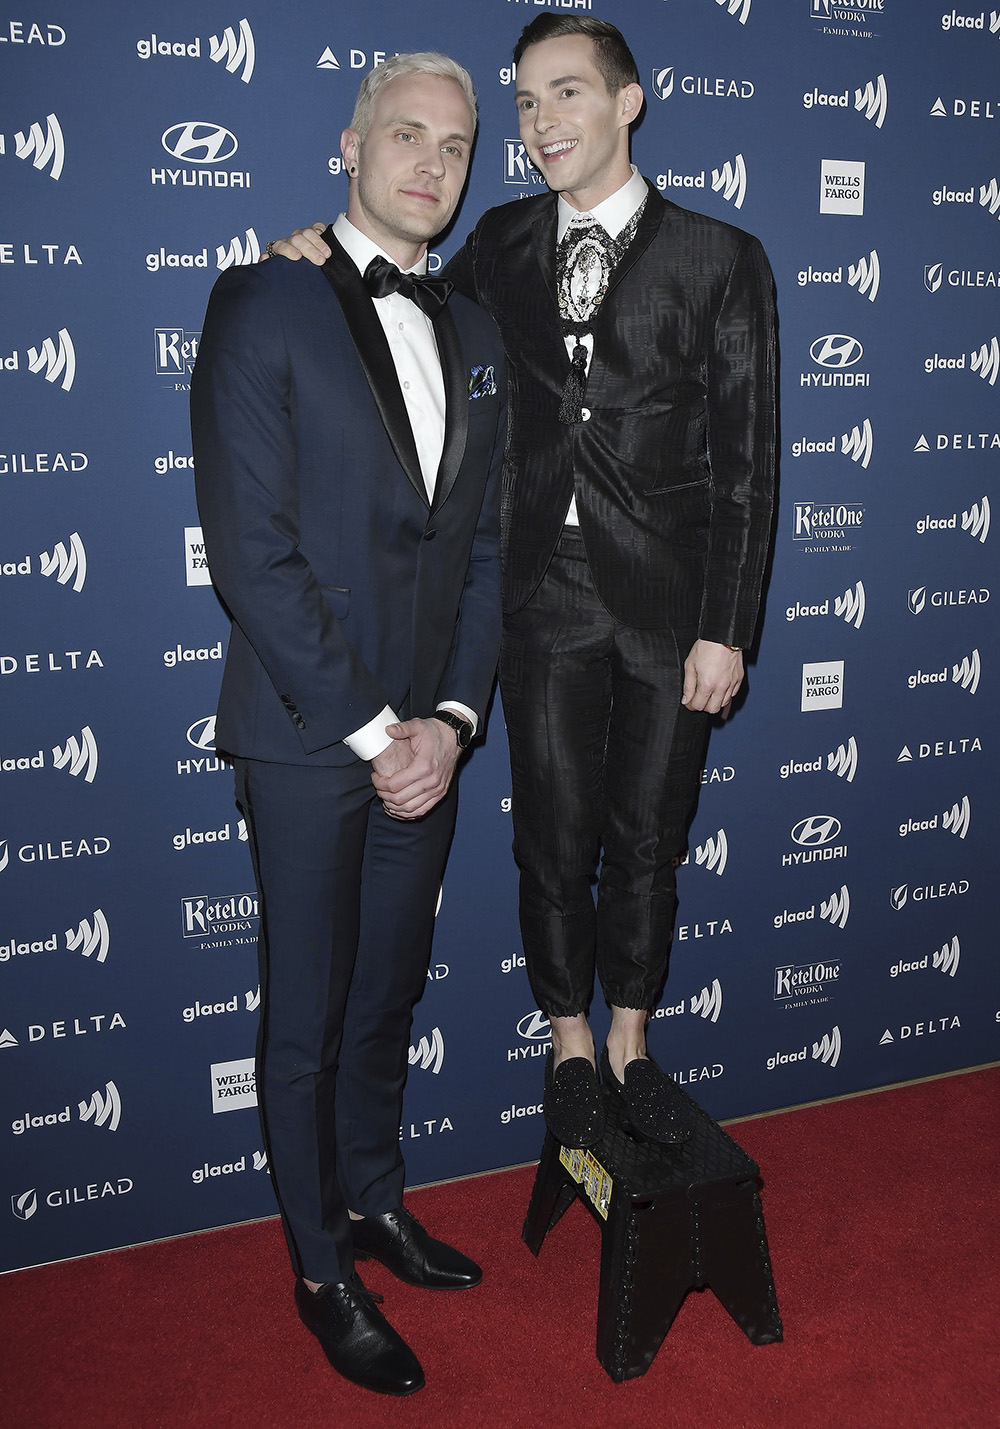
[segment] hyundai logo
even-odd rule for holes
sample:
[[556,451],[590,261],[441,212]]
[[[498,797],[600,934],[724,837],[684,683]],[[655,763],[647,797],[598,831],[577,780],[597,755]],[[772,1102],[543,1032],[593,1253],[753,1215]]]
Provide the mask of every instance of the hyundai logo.
[[238,148],[238,141],[232,132],[220,125],[195,121],[174,125],[161,135],[161,143],[168,153],[181,160],[194,163],[219,163],[231,158]]
[[517,1031],[520,1036],[526,1039],[535,1040],[547,1039],[550,1035],[550,1023],[538,1009],[520,1019],[517,1025]]
[[818,365],[831,368],[843,368],[853,365],[861,359],[864,349],[859,340],[848,335],[840,334],[829,334],[814,340],[809,349],[812,360]]
[[831,842],[839,836],[842,827],[840,821],[832,816],[811,816],[798,822],[791,831],[791,838],[799,845],[809,847],[821,846]]
[[212,715],[204,718],[193,723],[187,731],[187,739],[190,744],[201,750],[215,750],[215,734],[216,716]]

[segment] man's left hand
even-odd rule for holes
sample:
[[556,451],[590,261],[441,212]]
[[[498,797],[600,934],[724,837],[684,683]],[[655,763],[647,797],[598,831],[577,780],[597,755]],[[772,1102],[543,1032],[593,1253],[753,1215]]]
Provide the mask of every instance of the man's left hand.
[[416,718],[385,727],[387,732],[393,739],[408,739],[414,758],[405,768],[390,776],[373,773],[372,781],[391,817],[406,820],[417,819],[429,812],[446,794],[461,752],[453,729],[440,720]]
[[694,644],[685,662],[685,676],[681,703],[691,710],[718,714],[727,707],[742,683],[744,671],[742,651],[731,651],[727,645],[700,639]]

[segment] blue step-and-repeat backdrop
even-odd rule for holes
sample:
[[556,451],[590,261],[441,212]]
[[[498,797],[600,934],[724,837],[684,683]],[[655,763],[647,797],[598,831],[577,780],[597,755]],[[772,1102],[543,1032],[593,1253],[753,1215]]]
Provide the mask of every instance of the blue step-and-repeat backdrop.
[[[192,483],[187,394],[208,292],[220,269],[256,260],[266,240],[344,207],[338,140],[363,72],[396,51],[439,47],[469,66],[481,94],[481,128],[465,205],[437,255],[446,259],[484,208],[540,189],[517,138],[509,52],[521,27],[541,12],[591,12],[591,0],[442,0],[434,7],[222,0],[45,2],[0,20],[0,293],[0,482],[2,486],[0,672],[0,1268],[13,1268],[273,1213],[274,1205],[254,1107],[257,904],[230,771],[214,750],[213,714],[228,629],[205,564]],[[649,1038],[656,1057],[714,1116],[732,1117],[984,1063],[1000,1056],[996,859],[997,539],[991,528],[1000,437],[1000,11],[970,0],[592,0],[631,39],[648,101],[633,156],[667,197],[758,233],[771,256],[781,302],[782,494],[763,632],[745,703],[713,736],[686,863],[669,982]],[[443,892],[427,992],[416,1010],[402,1138],[412,1184],[533,1160],[543,1136],[539,1102],[547,1029],[529,994],[517,929],[505,736],[497,703],[486,745],[463,772],[460,825]]]

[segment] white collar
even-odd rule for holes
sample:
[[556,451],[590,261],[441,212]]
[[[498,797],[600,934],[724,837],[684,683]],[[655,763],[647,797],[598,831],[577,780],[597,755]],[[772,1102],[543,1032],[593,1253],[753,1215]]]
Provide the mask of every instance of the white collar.
[[[341,212],[333,226],[334,235],[358,268],[359,272],[363,274],[374,257],[381,256],[392,262],[396,262],[390,256],[348,220],[347,215]],[[427,256],[426,251],[422,258],[412,267],[401,271],[422,275],[427,273]]]
[[[616,238],[636,212],[647,195],[648,189],[645,181],[635,165],[631,165],[631,177],[616,192],[587,212],[599,222],[611,238]],[[560,194],[558,202],[557,242],[561,241],[571,221],[575,218],[582,216],[581,212],[574,208]]]

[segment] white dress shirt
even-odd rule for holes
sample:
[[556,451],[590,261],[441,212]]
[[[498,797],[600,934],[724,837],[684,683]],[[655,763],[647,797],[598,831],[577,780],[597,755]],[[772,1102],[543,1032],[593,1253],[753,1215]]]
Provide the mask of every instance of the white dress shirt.
[[[611,238],[617,238],[643,202],[648,192],[646,182],[633,164],[630,177],[621,188],[586,213],[596,219]],[[573,208],[561,194],[558,201],[556,242],[561,241],[573,219],[584,216],[584,212]],[[588,372],[593,353],[594,341],[592,334],[584,333],[579,340],[587,350],[586,367]],[[579,523],[574,493],[563,523],[577,527]],[[577,339],[574,335],[565,339],[566,351],[571,358]],[[584,420],[589,419],[589,410],[583,408]]]
[[[429,504],[432,500],[444,444],[446,403],[443,377],[432,322],[415,303],[396,292],[383,298],[372,298],[372,303],[385,332],[411,426]],[[392,744],[384,729],[399,718],[388,704],[375,718],[343,740],[358,757],[371,761]],[[377,255],[395,261],[341,214],[332,227],[336,238],[362,274]],[[451,700],[437,708],[453,710],[470,720],[475,733],[478,721],[474,710]],[[423,276],[428,268],[426,254],[413,267],[403,271]]]

